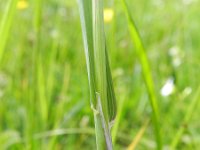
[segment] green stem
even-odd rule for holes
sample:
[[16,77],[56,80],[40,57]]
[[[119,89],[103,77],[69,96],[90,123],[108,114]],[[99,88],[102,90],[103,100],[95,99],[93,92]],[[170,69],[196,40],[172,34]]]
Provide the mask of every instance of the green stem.
[[87,67],[89,84],[90,88],[91,102],[91,106],[93,110],[95,123],[96,138],[97,148],[99,150],[106,150],[104,149],[113,150],[112,141],[110,133],[110,122],[115,119],[116,111],[116,105],[114,92],[108,58],[106,47],[105,35],[104,31],[103,10],[103,0],[93,0],[95,1],[87,0],[79,0],[79,5],[83,35],[85,50],[86,61]]

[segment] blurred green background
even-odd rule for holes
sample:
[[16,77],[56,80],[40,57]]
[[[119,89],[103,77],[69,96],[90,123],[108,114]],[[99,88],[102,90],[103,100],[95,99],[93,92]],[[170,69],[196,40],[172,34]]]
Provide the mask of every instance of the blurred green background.
[[[8,32],[8,39],[0,32],[0,46],[6,40],[5,48],[0,49],[2,52],[0,67],[0,149],[26,149],[47,150],[45,149],[66,150],[88,150],[96,148],[95,140],[93,114],[90,108],[88,82],[78,6],[76,0],[43,0],[41,8],[39,4],[41,0],[18,0],[16,9],[12,16],[11,28]],[[184,122],[184,118],[197,90],[199,85],[200,63],[200,29],[200,12],[199,8],[200,4],[200,0],[127,0],[134,20],[142,38],[150,64],[156,90],[161,119],[161,133],[163,140],[164,148],[168,148],[178,130],[183,127],[185,130],[180,139],[177,149],[186,150],[197,150],[200,146],[200,124],[199,120],[200,106],[196,105],[191,118],[188,122]],[[105,27],[107,43],[114,85],[118,106],[121,109],[119,127],[117,130],[117,138],[114,147],[119,150],[127,148],[134,139],[147,120],[151,117],[151,108],[148,100],[148,96],[141,70],[141,66],[135,52],[134,45],[131,41],[126,18],[120,0],[108,0],[103,4],[113,15],[110,20],[105,22]],[[155,142],[152,123],[150,122],[139,142],[136,149],[142,150],[149,149],[155,149]],[[5,0],[0,0],[0,22],[2,23],[8,7],[9,1]]]

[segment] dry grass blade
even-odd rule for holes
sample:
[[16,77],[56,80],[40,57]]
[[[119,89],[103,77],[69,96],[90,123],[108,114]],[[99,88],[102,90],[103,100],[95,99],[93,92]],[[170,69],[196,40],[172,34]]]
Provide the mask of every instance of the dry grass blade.
[[135,150],[136,148],[136,147],[140,141],[142,137],[146,130],[149,123],[149,121],[148,119],[139,131],[136,136],[132,142],[128,147],[127,150]]

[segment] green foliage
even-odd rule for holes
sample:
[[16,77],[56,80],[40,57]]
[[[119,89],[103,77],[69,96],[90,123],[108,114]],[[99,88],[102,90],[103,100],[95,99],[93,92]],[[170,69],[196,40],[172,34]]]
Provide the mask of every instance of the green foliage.
[[[200,1],[194,0],[165,1],[157,0],[150,1],[142,0],[126,0],[128,7],[123,7],[121,0],[105,0],[103,5],[92,5],[92,1],[88,0],[77,1],[63,0],[0,0],[0,126],[0,149],[12,149],[16,150],[27,149],[35,150],[42,149],[58,150],[67,149],[73,150],[84,149],[96,149],[95,135],[99,137],[99,147],[106,148],[105,133],[110,141],[111,137],[107,134],[112,133],[112,145],[113,149],[118,150],[134,147],[139,150],[156,149],[160,143],[163,149],[197,150],[200,146],[199,113],[199,81],[198,77],[200,68],[199,61],[200,56],[199,11]],[[108,8],[113,15],[109,22],[103,22],[102,11]],[[162,95],[161,89],[167,86],[174,89],[169,95]],[[94,112],[101,112],[94,118],[90,104],[92,104]],[[111,122],[114,118],[114,126],[110,129]],[[106,133],[102,128],[103,124],[107,127]],[[160,131],[160,138],[157,132],[156,128]],[[89,5],[80,5],[80,3],[87,3]],[[117,112],[115,101],[116,94]],[[96,17],[96,23],[92,23]],[[99,0],[94,3],[103,2]],[[151,121],[146,125],[147,120]],[[94,125],[96,122],[96,130]]]

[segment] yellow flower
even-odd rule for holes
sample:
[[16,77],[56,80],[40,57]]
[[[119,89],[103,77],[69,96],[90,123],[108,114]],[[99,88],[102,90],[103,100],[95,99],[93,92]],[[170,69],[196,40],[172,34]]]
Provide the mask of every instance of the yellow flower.
[[17,4],[17,8],[21,10],[26,9],[28,6],[28,2],[25,0],[19,0]]
[[109,8],[105,8],[107,9],[104,9],[104,22],[107,23],[111,22],[113,18],[114,14],[114,13],[113,9]]

